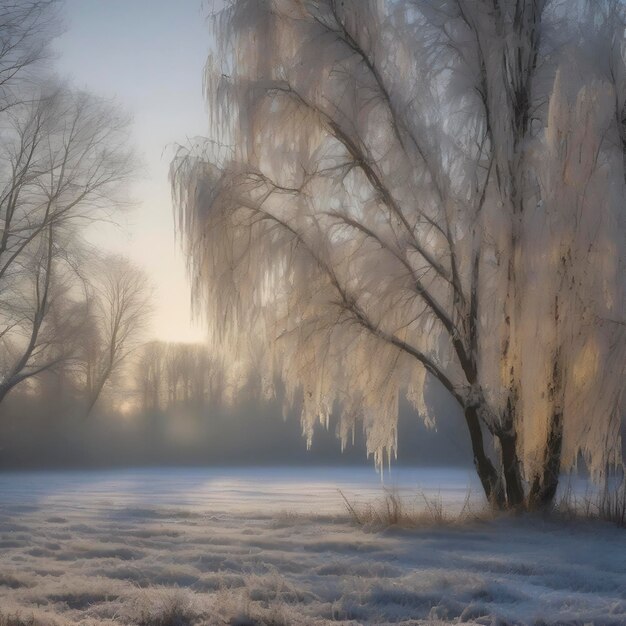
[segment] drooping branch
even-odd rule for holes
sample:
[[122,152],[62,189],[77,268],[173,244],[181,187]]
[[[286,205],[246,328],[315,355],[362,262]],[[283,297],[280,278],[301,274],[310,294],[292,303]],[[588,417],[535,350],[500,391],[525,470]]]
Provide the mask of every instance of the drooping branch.
[[308,101],[288,84],[284,83],[268,89],[268,95],[272,92],[279,92],[288,94],[309,110],[319,116],[320,122],[328,131],[331,135],[341,143],[352,158],[355,164],[364,174],[374,190],[391,213],[402,225],[409,238],[410,246],[420,253],[439,276],[454,287],[454,283],[447,269],[432,256],[420,242],[413,227],[409,223],[403,210],[373,166],[371,160],[357,144],[341,127],[339,123],[333,119],[325,112],[314,104]]

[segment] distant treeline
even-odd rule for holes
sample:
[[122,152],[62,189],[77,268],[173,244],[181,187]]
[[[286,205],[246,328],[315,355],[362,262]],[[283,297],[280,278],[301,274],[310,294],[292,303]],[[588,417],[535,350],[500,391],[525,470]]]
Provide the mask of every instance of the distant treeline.
[[[268,384],[261,375],[247,381],[244,390],[234,395],[220,363],[212,357],[205,345],[152,341],[139,346],[106,382],[92,410],[85,413],[86,368],[59,364],[15,388],[0,406],[0,469],[16,469],[166,465],[337,465],[373,463],[368,457],[364,433],[357,428],[352,442],[342,452],[337,433],[337,421],[331,418],[328,430],[321,424],[317,425],[311,449],[307,449],[297,408],[283,416],[283,393],[280,384]],[[471,449],[460,428],[462,417],[455,403],[451,403],[432,380],[426,397],[438,419],[435,425],[427,426],[409,403],[401,400],[398,425],[398,465],[437,465],[473,467]]]
[[154,341],[144,345],[139,353],[135,366],[136,390],[136,400],[141,410],[145,412],[156,411],[179,405],[201,407],[218,404],[223,394],[224,381],[221,375],[223,368],[213,359],[205,346],[198,344],[172,343]]
[[[81,391],[71,376],[53,370],[15,390],[0,407],[0,468],[91,467],[153,465],[202,465],[361,464],[368,463],[364,434],[357,430],[352,444],[342,452],[332,419],[328,430],[320,424],[316,431],[311,449],[307,450],[298,414],[293,412],[282,418],[282,390],[277,385],[272,398],[262,397],[262,380],[249,380],[244,393],[235,398],[229,397],[227,383],[221,376],[221,370],[203,345],[150,342],[139,349],[125,369],[108,383],[89,417],[82,411]],[[402,408],[399,423],[399,464],[471,465],[471,451],[457,431],[457,420],[461,419],[453,405],[445,406],[439,401],[438,414],[442,416],[435,430],[427,428],[408,404]],[[437,392],[433,390],[433,401],[437,402]]]

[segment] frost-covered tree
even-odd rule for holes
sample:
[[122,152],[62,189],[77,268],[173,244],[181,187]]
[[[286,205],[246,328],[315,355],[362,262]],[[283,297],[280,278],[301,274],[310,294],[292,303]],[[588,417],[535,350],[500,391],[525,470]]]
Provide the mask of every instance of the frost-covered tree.
[[198,309],[206,317],[214,349],[226,356],[236,380],[253,368],[262,372],[270,391],[275,375],[283,379],[287,406],[302,399],[302,425],[309,442],[317,420],[327,423],[335,407],[340,414],[338,432],[344,443],[361,423],[378,466],[396,452],[398,397],[404,393],[424,419],[433,420],[424,401],[424,384],[440,384],[462,407],[478,473],[487,498],[499,506],[547,506],[553,501],[560,471],[573,467],[581,455],[597,479],[621,461],[619,434],[626,358],[625,309],[624,108],[626,97],[623,1],[495,0],[233,0],[213,13],[214,41],[204,77],[210,116],[209,139],[179,153],[172,165],[173,186]]

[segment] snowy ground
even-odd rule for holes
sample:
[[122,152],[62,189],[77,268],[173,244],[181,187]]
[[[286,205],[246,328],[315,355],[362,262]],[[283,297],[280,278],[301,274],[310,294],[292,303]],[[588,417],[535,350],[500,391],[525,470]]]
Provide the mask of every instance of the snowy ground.
[[[365,501],[381,496],[380,480],[371,469],[229,470],[148,470],[121,472],[0,474],[0,616],[19,615],[27,624],[32,616],[44,623],[103,623],[175,626],[198,624],[435,624],[446,622],[477,624],[626,624],[626,531],[596,524],[561,524],[534,519],[509,519],[408,530],[362,531],[347,520],[337,486],[351,499]],[[462,470],[415,470],[396,471],[389,481],[405,493],[439,494],[446,507],[458,508],[473,477]]]

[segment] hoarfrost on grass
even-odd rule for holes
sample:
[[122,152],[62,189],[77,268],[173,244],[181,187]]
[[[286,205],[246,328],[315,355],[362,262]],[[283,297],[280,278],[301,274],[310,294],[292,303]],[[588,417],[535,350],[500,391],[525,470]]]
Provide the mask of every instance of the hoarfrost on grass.
[[[506,624],[564,623],[620,624],[626,622],[626,533],[605,524],[559,523],[535,517],[505,517],[462,525],[429,523],[414,529],[393,528],[365,531],[350,521],[336,485],[353,501],[365,503],[381,496],[380,480],[372,470],[234,470],[230,469],[28,474],[0,475],[0,608],[2,626],[50,624],[93,623],[162,625],[223,624],[431,624],[435,623]],[[440,498],[448,511],[460,510],[471,476],[464,470],[394,470],[399,492],[406,498],[416,493],[417,484],[428,498]],[[478,496],[472,504],[478,510],[482,502]]]

